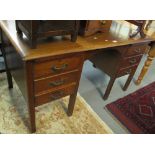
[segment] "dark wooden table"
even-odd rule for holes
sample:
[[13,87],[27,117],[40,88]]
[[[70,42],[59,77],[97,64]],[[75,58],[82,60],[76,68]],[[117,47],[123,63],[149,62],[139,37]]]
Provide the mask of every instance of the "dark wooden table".
[[[104,52],[105,49],[114,48],[120,51],[124,55],[132,51],[127,49],[132,49],[134,45],[137,46],[145,44],[153,43],[155,39],[151,37],[141,38],[129,38],[129,34],[131,29],[127,22],[118,21],[114,21],[109,32],[102,34],[98,34],[85,38],[78,36],[76,43],[71,42],[68,36],[62,38],[58,37],[50,40],[43,40],[39,42],[36,49],[30,49],[27,43],[29,41],[25,38],[21,39],[17,34],[15,28],[15,21],[0,21],[0,26],[2,30],[2,41],[3,45],[2,50],[6,58],[9,70],[7,72],[11,73],[23,95],[28,104],[29,110],[31,132],[36,132],[35,117],[35,107],[40,105],[65,96],[69,95],[70,97],[68,106],[68,110],[67,114],[70,116],[72,115],[76,98],[77,92],[79,86],[79,82],[84,61],[89,58],[93,55],[100,52]],[[10,85],[12,82],[10,77],[10,79]]]

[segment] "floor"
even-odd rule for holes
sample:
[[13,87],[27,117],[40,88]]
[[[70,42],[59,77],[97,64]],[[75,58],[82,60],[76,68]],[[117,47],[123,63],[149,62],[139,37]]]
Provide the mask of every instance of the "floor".
[[135,83],[134,83],[137,78],[146,59],[146,56],[144,55],[141,62],[127,91],[123,91],[122,88],[123,84],[126,82],[127,76],[122,77],[117,79],[115,82],[109,97],[105,102],[102,98],[102,94],[104,93],[107,86],[109,80],[108,76],[97,69],[93,68],[92,64],[90,61],[86,61],[84,65],[82,74],[80,82],[79,91],[80,94],[92,108],[105,123],[112,129],[114,133],[121,134],[129,133],[129,131],[117,120],[104,108],[107,104],[112,102],[133,92],[147,85],[155,80],[155,74],[154,70],[155,66],[155,60],[154,62],[150,68],[150,69],[142,82],[140,86],[135,85]]
[[[1,57],[0,58],[0,70],[6,69],[5,68],[4,63],[4,59]],[[1,51],[0,50],[0,55],[1,55]]]

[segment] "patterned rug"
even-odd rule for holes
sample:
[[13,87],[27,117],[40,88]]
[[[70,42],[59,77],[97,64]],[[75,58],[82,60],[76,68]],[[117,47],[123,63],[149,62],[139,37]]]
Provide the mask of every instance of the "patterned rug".
[[106,107],[124,126],[132,133],[140,133],[155,134],[155,81],[147,86],[129,95],[114,102],[107,105]]
[[[108,126],[97,116],[83,99],[78,95],[76,102],[75,110],[74,111],[73,116],[69,117],[66,114],[67,107],[68,103],[68,97],[52,102],[36,108],[36,120],[37,132],[35,133],[50,133],[59,134],[63,133],[67,134],[71,133],[72,134],[78,133],[76,134],[101,134],[112,133],[112,132]],[[28,124],[29,124],[28,113],[26,103],[23,98],[17,86],[14,81],[14,87],[13,89],[9,91],[8,88],[5,74],[0,74],[0,133],[29,133]]]

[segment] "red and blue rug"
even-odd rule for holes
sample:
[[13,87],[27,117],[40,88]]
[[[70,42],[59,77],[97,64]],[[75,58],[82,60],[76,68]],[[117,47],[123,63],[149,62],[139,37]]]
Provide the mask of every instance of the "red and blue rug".
[[155,134],[155,82],[152,83],[140,89],[133,93],[114,102],[107,105],[106,108],[123,124],[131,133],[140,134],[144,133],[147,134]]

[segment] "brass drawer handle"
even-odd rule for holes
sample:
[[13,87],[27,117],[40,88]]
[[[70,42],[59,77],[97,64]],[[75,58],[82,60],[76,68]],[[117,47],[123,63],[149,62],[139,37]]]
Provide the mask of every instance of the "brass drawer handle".
[[130,65],[131,64],[134,64],[138,61],[135,59],[131,59],[133,60],[129,60]]
[[132,69],[127,70],[129,71],[125,71],[126,74],[130,74],[132,70]]
[[63,85],[65,81],[66,80],[61,79],[63,80],[58,81],[54,81],[49,83],[49,86],[56,86]]
[[68,67],[68,64],[64,64],[60,67],[52,66],[51,70],[55,72],[64,70],[65,69]]
[[62,91],[58,91],[60,92],[56,92],[56,93],[51,95],[50,98],[53,99],[57,99],[63,96],[64,94],[64,92]]
[[140,53],[141,51],[141,49],[139,48],[134,50],[136,54],[137,53]]

